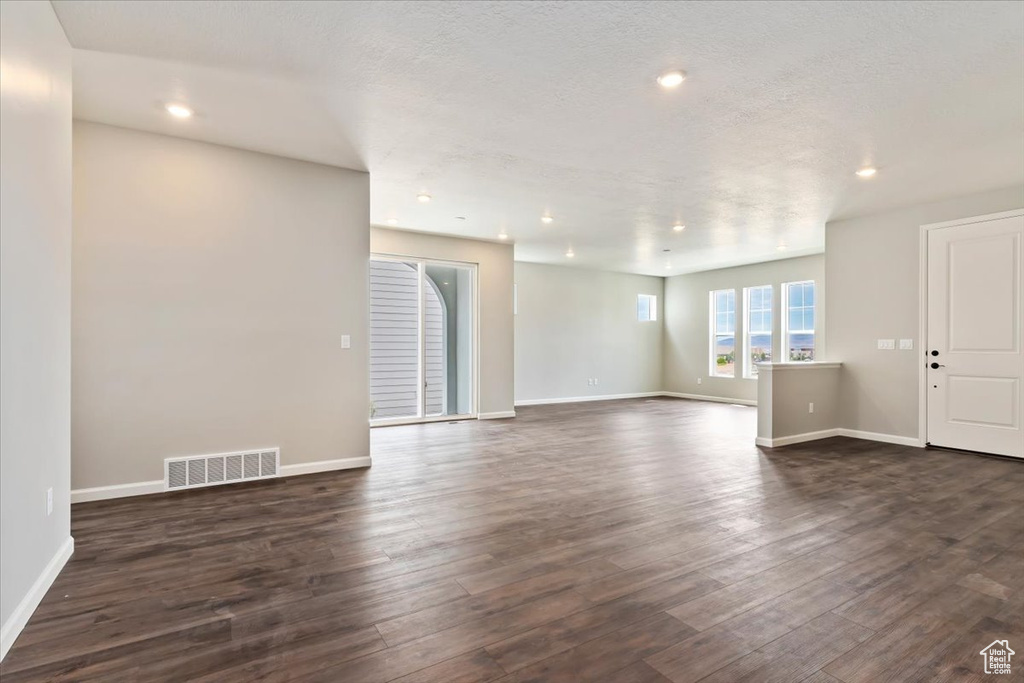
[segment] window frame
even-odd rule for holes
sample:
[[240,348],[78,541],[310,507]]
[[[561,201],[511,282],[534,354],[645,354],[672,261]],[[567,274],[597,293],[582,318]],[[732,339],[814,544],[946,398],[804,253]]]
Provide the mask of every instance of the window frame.
[[[638,322],[657,322],[658,318],[657,309],[657,295],[638,293],[637,296],[637,306],[636,313]],[[645,299],[647,300],[647,306],[648,318],[644,319],[640,317],[640,302]]]
[[774,336],[775,304],[774,295],[775,287],[771,284],[743,287],[743,313],[744,317],[743,336],[743,378],[757,381],[758,377],[755,364],[752,359],[751,338],[752,334],[751,315],[754,312],[750,304],[750,295],[753,290],[767,290],[768,298],[767,309],[763,304],[756,312],[763,314],[767,311],[769,323],[769,328],[767,332],[757,332],[758,336],[766,334],[769,338],[769,349],[770,359],[774,359]]
[[[728,379],[736,379],[736,365],[735,361],[736,351],[737,323],[737,304],[736,287],[709,291],[709,377]],[[722,336],[727,336],[730,332],[719,332],[717,325],[718,318],[717,295],[721,293],[730,293],[732,297],[732,322],[733,352],[734,360],[731,374],[725,374],[718,371],[717,354],[717,337]],[[725,310],[726,315],[731,311]]]
[[[782,351],[781,356],[789,363],[813,362],[819,356],[819,340],[817,332],[818,322],[817,306],[818,300],[818,288],[814,279],[796,281],[782,283],[782,305],[780,313],[782,334]],[[802,304],[797,308],[804,309],[811,309],[814,325],[811,330],[803,329],[794,330],[790,326],[791,302],[791,291],[794,286],[803,286],[808,284],[812,286],[814,301],[810,306]],[[811,334],[813,341],[813,358],[809,360],[793,360],[791,354],[791,338],[792,334]]]

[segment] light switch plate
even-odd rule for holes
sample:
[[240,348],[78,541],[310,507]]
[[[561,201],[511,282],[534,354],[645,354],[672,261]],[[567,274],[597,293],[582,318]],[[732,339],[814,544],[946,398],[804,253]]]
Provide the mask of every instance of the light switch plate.
[[913,350],[914,346],[913,339],[899,339],[899,350]]
[[877,348],[880,350],[895,350],[895,339],[877,339]]

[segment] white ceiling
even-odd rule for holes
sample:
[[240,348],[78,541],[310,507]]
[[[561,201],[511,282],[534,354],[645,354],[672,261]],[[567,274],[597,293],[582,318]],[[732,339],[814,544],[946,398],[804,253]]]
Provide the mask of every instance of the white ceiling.
[[[661,276],[822,251],[825,221],[1024,182],[1024,2],[673,2],[53,2],[74,47],[76,117],[371,171],[371,220],[378,225],[393,217],[404,228],[494,239],[503,228],[515,242],[518,260],[566,264],[566,249],[575,251],[574,265]],[[669,68],[686,69],[690,78],[676,91],[661,90],[654,77]],[[161,107],[168,100],[187,101],[198,113],[191,121],[172,120]],[[865,163],[880,167],[877,177],[863,181],[852,173]],[[419,191],[434,196],[429,205],[416,202]],[[688,225],[682,234],[670,230],[677,219]],[[546,211],[555,218],[549,226],[539,220]]]

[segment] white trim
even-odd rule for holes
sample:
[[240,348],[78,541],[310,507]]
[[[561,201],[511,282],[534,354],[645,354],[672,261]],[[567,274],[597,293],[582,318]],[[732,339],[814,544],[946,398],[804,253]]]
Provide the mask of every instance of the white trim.
[[280,469],[282,478],[287,477],[331,471],[371,467],[371,456],[363,456],[331,460],[317,461],[288,465],[282,465]]
[[370,420],[369,424],[370,428],[423,424],[438,422],[446,422],[477,419],[477,414],[470,414],[466,415],[446,415],[421,418],[409,417],[384,418],[376,420]]
[[0,661],[5,657],[28,621],[51,586],[74,552],[74,539],[69,536],[60,547],[6,621],[0,629]]
[[533,399],[517,400],[514,406],[528,406],[601,401],[656,397],[663,396],[665,392],[655,391],[653,392],[646,392],[592,396]]
[[838,436],[914,447],[923,447],[923,443],[915,437],[909,437],[841,428],[833,428],[824,430],[774,438],[756,437],[755,445],[763,447],[772,448]]
[[758,437],[754,440],[757,446],[772,448],[823,439],[841,435],[839,429],[827,429],[818,431],[774,438]]
[[[71,490],[71,504],[93,501],[106,500],[134,496],[177,491],[190,489],[174,489],[167,491],[162,480],[158,480]],[[277,477],[287,477],[329,471],[371,467],[371,458],[366,456],[341,459],[320,461],[280,466],[280,473]],[[249,479],[230,483],[240,483],[244,481],[256,481],[260,479]]]
[[842,362],[818,361],[795,361],[791,362],[775,363],[776,362],[767,363],[758,363],[759,372],[768,372],[788,370],[827,369],[841,368]]
[[164,480],[158,480],[115,485],[71,490],[71,504],[86,502],[160,493],[165,491]]
[[723,397],[691,394],[675,392],[661,392],[661,396],[693,400],[723,403],[743,405],[746,406],[756,406],[758,401],[749,399]]
[[872,432],[843,428],[838,428],[838,435],[846,437],[914,447],[923,447],[924,443],[921,439],[914,437]]
[[[1024,215],[1024,208],[957,219],[943,222],[920,225],[919,238],[919,328],[918,342],[923,358],[919,361],[918,370],[919,400],[919,421],[918,436],[911,445],[923,447],[928,441],[927,428],[927,360],[928,346],[927,341],[928,323],[928,235],[930,230],[987,222]],[[893,437],[902,439],[909,437]]]
[[477,417],[477,419],[482,420],[503,419],[510,418],[516,418],[516,413],[514,409],[509,411],[504,411],[484,413],[480,413]]

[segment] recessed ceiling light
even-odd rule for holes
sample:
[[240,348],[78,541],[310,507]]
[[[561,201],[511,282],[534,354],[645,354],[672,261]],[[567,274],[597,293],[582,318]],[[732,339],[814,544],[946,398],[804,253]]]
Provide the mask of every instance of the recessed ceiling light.
[[873,176],[877,173],[877,169],[873,167],[866,167],[856,171],[856,175],[862,178],[868,178]]
[[449,286],[449,283],[445,281],[444,283],[443,281],[443,285],[447,286],[448,284]]
[[549,224],[553,222],[553,217],[549,216],[551,215],[542,215],[541,220],[544,224]]
[[429,203],[432,199],[431,195],[425,193],[421,193],[417,195],[417,200],[421,203]]
[[395,218],[389,218],[385,221],[390,225],[397,225],[399,221]]
[[671,269],[672,268],[671,264],[666,264],[665,268],[667,269]]
[[783,244],[781,244],[776,247],[777,251],[784,251],[788,249],[787,245]]
[[190,118],[193,114],[193,110],[183,104],[170,103],[165,106],[166,111],[173,116],[177,118]]
[[684,230],[686,226],[682,223],[678,223],[673,226],[673,230],[677,232],[680,232]]
[[571,249],[567,251],[565,255],[568,258],[572,258],[574,257],[574,253]]
[[499,233],[498,237],[500,240],[504,240],[508,239],[508,235],[506,233],[502,232],[503,233]]
[[667,89],[671,89],[679,86],[686,78],[686,73],[681,70],[673,70],[664,73],[657,77],[657,81],[660,86]]

